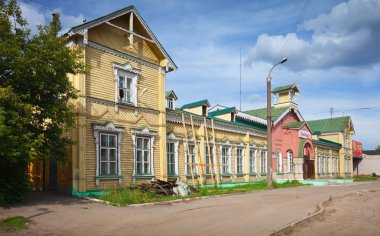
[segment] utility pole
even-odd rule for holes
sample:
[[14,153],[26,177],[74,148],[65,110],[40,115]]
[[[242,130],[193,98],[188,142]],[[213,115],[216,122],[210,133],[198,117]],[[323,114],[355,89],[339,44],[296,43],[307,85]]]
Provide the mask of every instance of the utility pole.
[[271,81],[272,77],[271,74],[273,70],[277,65],[285,63],[287,60],[287,58],[284,58],[275,64],[273,66],[269,71],[267,79],[267,149],[267,160],[268,158],[267,165],[267,186],[270,190],[273,186],[273,182],[272,163],[272,131],[271,110]]
[[333,116],[334,110],[335,109],[331,107],[330,110],[331,119]]
[[241,45],[240,47],[240,112],[242,109],[242,86],[241,71]]

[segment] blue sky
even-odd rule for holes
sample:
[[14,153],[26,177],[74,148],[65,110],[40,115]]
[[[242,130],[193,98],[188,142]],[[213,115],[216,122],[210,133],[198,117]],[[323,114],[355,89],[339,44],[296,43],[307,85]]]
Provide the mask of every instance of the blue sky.
[[273,74],[273,87],[294,83],[299,86],[301,93],[297,99],[301,112],[306,120],[325,118],[330,117],[330,108],[334,108],[334,117],[348,115],[352,117],[356,133],[354,139],[362,141],[365,149],[374,149],[380,142],[380,0],[347,0],[311,1],[302,19],[293,31],[301,10],[307,0],[229,1],[214,0],[202,1],[147,0],[131,1],[104,0],[100,1],[81,0],[27,1],[20,2],[23,12],[33,29],[35,25],[49,23],[52,11],[59,11],[64,30],[79,24],[85,19],[90,20],[127,6],[133,3],[179,68],[176,72],[169,73],[167,77],[167,89],[174,89],[179,99],[178,103],[182,104],[207,98],[214,105],[218,104],[239,107],[239,61],[241,48],[242,66],[242,110],[247,110],[265,107],[266,101],[265,93],[266,87],[265,79],[271,66],[279,57],[286,41],[290,38],[285,55],[289,61],[276,68]]

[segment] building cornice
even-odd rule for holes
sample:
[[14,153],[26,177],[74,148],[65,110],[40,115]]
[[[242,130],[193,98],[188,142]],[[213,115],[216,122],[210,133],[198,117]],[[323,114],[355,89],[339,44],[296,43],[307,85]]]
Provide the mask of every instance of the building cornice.
[[[260,131],[252,128],[239,126],[240,125],[229,124],[215,120],[214,121],[214,126],[215,130],[219,130],[224,131],[237,133],[242,134],[247,134],[254,136],[262,137],[266,138],[266,132],[264,131]],[[177,124],[182,124],[182,113],[171,112],[167,112],[166,115],[166,119],[168,122],[179,123]],[[200,126],[204,124],[204,120],[202,116],[201,118],[193,115],[193,124],[196,126]],[[190,125],[191,125],[191,123],[189,115],[185,115],[185,124]],[[212,128],[211,120],[207,118],[206,123],[207,128]]]

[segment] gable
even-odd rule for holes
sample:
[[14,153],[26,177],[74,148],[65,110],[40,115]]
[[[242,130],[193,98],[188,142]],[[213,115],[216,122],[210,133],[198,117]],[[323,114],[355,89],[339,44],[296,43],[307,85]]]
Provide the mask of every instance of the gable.
[[86,44],[94,40],[99,44],[118,51],[127,52],[133,56],[149,61],[164,67],[169,71],[175,70],[178,68],[164,49],[141,16],[137,11],[133,5],[119,10],[72,28],[64,35],[69,38],[79,36],[83,38],[83,43]]

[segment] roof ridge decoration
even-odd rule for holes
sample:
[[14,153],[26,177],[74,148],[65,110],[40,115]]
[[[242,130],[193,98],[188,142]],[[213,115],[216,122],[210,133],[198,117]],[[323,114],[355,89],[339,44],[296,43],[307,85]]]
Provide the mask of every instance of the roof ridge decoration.
[[153,33],[140,14],[137,10],[134,5],[130,5],[130,6],[120,9],[108,14],[87,22],[73,27],[67,32],[63,35],[69,37],[75,34],[80,34],[84,36],[84,43],[87,44],[87,35],[88,29],[95,27],[101,24],[109,22],[109,21],[124,15],[128,13],[133,12],[142,25],[159,49],[164,56],[168,61],[167,67],[173,68],[173,70],[177,70],[178,68],[177,66],[166,51]]

